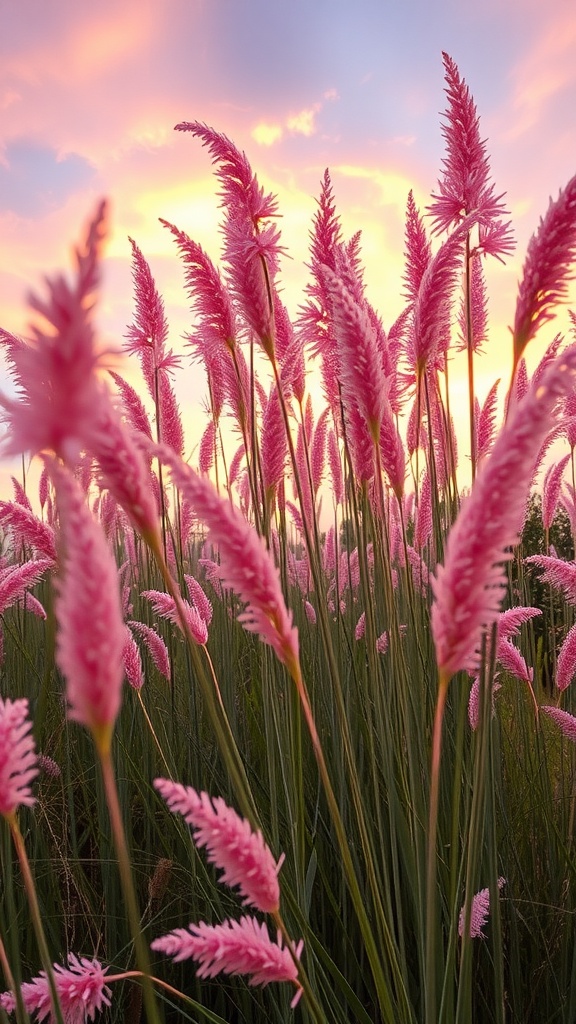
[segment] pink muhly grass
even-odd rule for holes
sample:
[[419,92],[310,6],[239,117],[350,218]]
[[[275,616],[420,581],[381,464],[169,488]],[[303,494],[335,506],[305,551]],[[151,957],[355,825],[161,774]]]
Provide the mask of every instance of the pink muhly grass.
[[416,206],[412,190],[409,191],[407,203],[405,235],[405,271],[403,277],[405,284],[405,298],[411,303],[415,302],[423,276],[430,261],[432,253],[430,243],[426,236],[426,232],[423,220]]
[[470,338],[468,338],[468,310],[466,298],[463,294],[458,318],[460,331],[460,340],[456,347],[456,351],[464,351],[469,348],[476,353],[480,353],[482,344],[487,341],[488,331],[487,291],[481,256],[477,253],[471,257],[470,284]]
[[463,505],[446,543],[444,566],[438,566],[433,585],[432,629],[440,673],[447,680],[460,669],[473,670],[477,663],[482,633],[497,619],[506,579],[503,564],[512,557],[507,548],[516,544],[523,521],[528,491],[532,480],[539,448],[552,423],[558,399],[572,387],[576,368],[576,347],[571,346],[547,370],[538,386],[531,388],[525,398],[513,408],[487,460],[476,478],[470,495]]
[[165,643],[161,636],[152,628],[141,622],[133,620],[129,620],[127,624],[132,630],[140,636],[147,649],[154,664],[158,671],[169,681],[170,679],[170,663],[168,651]]
[[[469,934],[471,938],[486,938],[483,929],[487,922],[490,911],[490,892],[489,888],[484,888],[474,895],[472,899],[469,930]],[[463,907],[459,919],[459,935],[462,937],[464,931],[465,921],[465,912]],[[505,883],[504,877],[499,877],[497,883],[499,890],[503,887]]]
[[371,436],[375,444],[379,442],[380,425],[384,412],[384,400],[386,388],[376,336],[365,307],[344,281],[328,267],[322,266],[319,271],[325,286],[337,344],[344,401],[355,402],[368,427]]
[[569,453],[557,463],[550,466],[545,476],[543,484],[542,507],[542,519],[544,528],[547,532],[552,524],[557,511],[562,481],[563,473],[571,458]]
[[328,461],[330,469],[333,499],[336,504],[342,504],[344,497],[344,485],[342,467],[342,461],[335,431],[331,429],[328,434]]
[[502,202],[503,195],[495,196],[494,186],[490,181],[490,169],[486,151],[486,143],[480,139],[479,120],[473,99],[466,83],[461,77],[457,66],[447,53],[443,53],[448,106],[442,131],[446,144],[446,155],[443,161],[443,175],[439,183],[439,193],[432,196],[433,201],[428,210],[433,219],[435,232],[441,232],[459,224],[466,215],[475,209],[481,213],[481,231],[480,240],[484,251],[500,259],[514,249],[514,243],[509,223],[503,223],[501,217],[508,212]]
[[182,599],[177,606],[175,601],[168,593],[152,590],[141,591],[141,596],[150,601],[155,613],[173,622],[182,630],[181,611],[184,613],[186,624],[194,641],[200,645],[205,645],[208,638],[208,631],[206,622],[196,608]]
[[172,447],[176,453],[182,457],[184,453],[184,433],[181,415],[174,390],[167,374],[164,372],[159,374],[159,399],[160,429],[159,434],[162,441]]
[[[468,706],[468,713],[469,723],[472,730],[477,730],[480,719],[480,679],[477,675],[473,680],[469,695]],[[495,695],[501,689],[501,685],[497,680],[497,674],[495,674],[492,688],[492,716],[495,716]]]
[[518,294],[513,331],[515,365],[529,341],[533,338],[542,324],[554,317],[554,308],[567,294],[568,282],[573,278],[572,265],[576,256],[576,174],[560,193],[556,201],[551,200],[547,212],[529,243]]
[[148,416],[143,403],[140,397],[132,386],[117,373],[112,371],[109,371],[112,378],[117,386],[127,418],[133,428],[138,431],[151,440],[153,440],[152,430]]
[[131,432],[109,399],[101,404],[99,412],[89,444],[90,451],[98,464],[101,486],[107,488],[116,501],[125,511],[136,528],[148,543],[153,543],[159,537],[159,523],[153,476],[138,442],[138,435]]
[[[65,1024],[83,1024],[94,1019],[95,1013],[111,1005],[111,990],[106,984],[106,969],[95,959],[80,958],[73,953],[69,953],[67,968],[54,963],[54,980]],[[57,1019],[52,1007],[52,1001],[49,983],[44,970],[39,976],[28,982],[22,983],[20,988],[25,1009],[29,1013],[35,1013],[38,1024],[47,1020],[49,1024],[56,1024]],[[16,1010],[16,1000],[11,992],[0,995],[0,1004],[9,1012]]]
[[0,697],[0,814],[10,818],[20,806],[32,806],[36,801],[29,786],[38,773],[34,739],[31,733],[32,724],[28,716],[28,700],[24,698],[13,701]]
[[21,393],[20,399],[1,398],[9,428],[4,451],[10,453],[51,451],[75,463],[89,434],[101,400],[101,388],[95,371],[103,359],[96,349],[92,318],[96,290],[99,283],[99,266],[106,219],[106,204],[102,201],[97,210],[82,247],[75,250],[76,274],[73,285],[60,275],[46,281],[48,296],[46,301],[33,294],[29,298],[29,305],[45,320],[45,325],[32,326],[32,341],[13,348],[10,354]]
[[206,475],[209,473],[214,464],[216,447],[217,431],[214,419],[210,419],[202,435],[199,446],[198,467],[200,473]]
[[53,529],[35,516],[31,509],[20,503],[1,501],[0,506],[0,524],[4,530],[10,530],[15,540],[30,546],[37,552],[51,561],[56,561],[56,549]]
[[567,738],[576,744],[576,717],[554,706],[547,706],[541,705],[540,710],[549,716],[556,724]]
[[490,389],[482,406],[479,410],[476,418],[474,436],[476,447],[476,461],[477,465],[488,455],[493,444],[496,427],[497,393],[500,380],[499,378]]
[[501,666],[507,671],[519,679],[528,683],[532,683],[533,677],[533,669],[529,669],[523,656],[510,640],[500,638],[497,645],[496,657]]
[[46,572],[54,566],[52,559],[29,560],[21,565],[10,565],[0,569],[0,614],[24,597],[29,588],[35,586]]
[[[220,973],[234,975],[245,974],[250,976],[249,986],[264,986],[273,981],[287,981],[297,985],[297,992],[291,1004],[294,1008],[303,991],[298,982],[298,969],[289,948],[283,946],[280,934],[277,943],[271,941],[265,924],[245,915],[239,921],[229,920],[214,926],[205,923],[191,924],[188,929],[179,928],[151,943],[151,948],[170,956],[176,962],[191,958],[200,964],[198,977],[213,977]],[[296,958],[300,957],[303,943],[299,942],[294,952]]]
[[180,365],[180,358],[165,347],[168,336],[168,324],[166,319],[163,301],[157,290],[150,268],[140,249],[133,240],[129,238],[132,248],[132,268],[135,303],[134,321],[128,329],[126,351],[130,353],[136,353],[140,357],[143,375],[152,400],[156,402],[156,374],[160,371],[168,371]]
[[190,598],[194,604],[200,615],[207,625],[210,625],[212,619],[213,611],[212,605],[199,582],[190,574],[184,574],[184,577]]
[[432,535],[433,524],[432,513],[432,505],[431,482],[428,472],[426,472],[423,478],[416,510],[414,528],[414,546],[417,550],[422,551]]
[[193,836],[196,847],[206,848],[209,861],[224,870],[218,881],[238,890],[243,897],[243,905],[251,905],[266,913],[275,913],[279,908],[280,894],[278,875],[284,856],[276,862],[260,831],[254,832],[248,821],[242,818],[219,797],[213,799],[205,792],[198,794],[193,788],[167,779],[156,778],[154,785],[173,813],[179,813],[194,828]]
[[453,293],[462,270],[465,240],[468,232],[476,221],[476,214],[469,214],[444,242],[429,262],[422,277],[414,306],[414,318],[408,352],[410,364],[420,379],[427,366],[436,366],[439,358],[443,357],[449,338],[450,310]]
[[570,684],[576,672],[576,625],[571,628],[563,642],[561,649],[558,656],[556,671],[556,685],[559,691],[564,691]]
[[122,616],[117,567],[101,528],[90,513],[76,480],[65,468],[52,461],[49,466],[56,491],[60,519],[61,575],[57,584],[55,608],[58,627],[56,647],[56,661],[66,681],[70,717],[87,727],[92,733],[100,752],[108,753],[114,724],[120,708],[123,676],[123,654],[125,642],[125,628]]
[[136,690],[140,690],[144,683],[144,677],[139,649],[128,627],[126,627],[125,636],[125,642],[123,652],[123,665],[126,678],[131,687]]
[[272,497],[275,493],[278,486],[284,477],[287,459],[288,447],[281,402],[276,386],[272,383],[272,389],[267,401],[263,416],[260,449],[262,476],[264,490],[267,496]]
[[551,586],[562,591],[567,599],[571,604],[576,605],[576,562],[567,562],[553,556],[534,555],[524,559],[526,564],[533,565],[544,570],[540,576],[540,580],[547,583]]
[[518,634],[522,626],[533,618],[542,614],[542,610],[535,607],[516,606],[516,607],[501,612],[498,618],[498,639],[508,639]]
[[239,618],[246,629],[259,634],[261,638],[272,646],[278,657],[292,672],[299,665],[298,634],[284,600],[278,571],[262,539],[229,500],[220,498],[210,481],[198,475],[163,446],[159,446],[159,455],[170,467],[173,483],[192,504],[200,520],[205,523],[211,542],[218,545],[221,563],[220,574],[223,584],[235,591],[246,606]]
[[14,492],[14,498],[16,503],[24,507],[29,511],[32,512],[32,506],[24,488],[20,482],[13,476],[10,476]]

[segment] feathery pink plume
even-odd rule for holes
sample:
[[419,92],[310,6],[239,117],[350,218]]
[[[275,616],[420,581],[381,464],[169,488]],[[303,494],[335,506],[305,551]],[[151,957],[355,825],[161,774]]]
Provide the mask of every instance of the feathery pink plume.
[[123,652],[123,664],[126,677],[131,687],[136,690],[140,690],[144,683],[144,677],[139,649],[128,627],[126,627],[125,634],[125,642]]
[[198,469],[201,474],[207,475],[214,464],[215,458],[215,450],[217,434],[215,422],[213,418],[209,420],[200,440],[198,462]]
[[553,556],[534,555],[524,559],[526,564],[533,565],[544,570],[540,577],[541,581],[548,583],[553,587],[561,590],[571,604],[576,605],[576,562],[568,562]]
[[190,574],[185,573],[184,577],[190,598],[207,626],[211,623],[213,612],[212,605],[198,581]]
[[407,203],[405,235],[405,270],[403,277],[406,286],[404,295],[408,302],[414,303],[418,294],[422,278],[431,258],[431,246],[426,236],[426,232],[423,220],[416,206],[412,190],[409,191]]
[[[93,1021],[95,1014],[111,1004],[111,990],[106,984],[106,971],[96,959],[80,958],[71,952],[68,956],[68,968],[54,963],[54,979],[65,1024],[84,1024],[88,1021]],[[50,1024],[56,1024],[56,1016],[53,1010],[50,988],[45,972],[43,970],[39,976],[28,982],[21,983],[21,993],[26,1012],[35,1014],[38,1024],[46,1020]],[[0,1004],[9,1012],[13,1012],[17,1006],[13,993],[8,992],[0,995]]]
[[567,738],[576,743],[576,717],[554,706],[547,706],[541,705],[540,709],[555,721],[561,731]]
[[[279,934],[277,944],[271,941],[265,924],[245,915],[239,921],[229,920],[214,926],[205,923],[191,924],[188,929],[176,929],[167,935],[152,942],[151,948],[172,957],[175,962],[191,958],[200,964],[198,977],[213,977],[220,973],[250,975],[249,984],[264,986],[273,981],[288,981],[294,983],[298,990],[291,1005],[295,1006],[302,992],[297,979],[298,972],[290,951],[282,945],[282,939]],[[300,958],[303,942],[295,950],[296,957]]]
[[[469,695],[468,708],[468,713],[469,723],[472,730],[477,730],[480,718],[480,679],[477,675],[473,680]],[[495,695],[501,688],[501,684],[497,681],[497,675],[495,675],[492,687],[492,716],[495,716]]]
[[28,511],[32,512],[32,506],[24,488],[20,482],[13,476],[10,477],[14,491],[15,502],[26,508]]
[[333,498],[336,504],[342,503],[344,496],[344,486],[341,457],[335,432],[332,428],[328,434],[328,460],[330,468]]
[[33,806],[35,799],[29,786],[38,773],[34,739],[31,734],[32,724],[28,717],[28,699],[13,700],[0,698],[0,814],[7,817],[13,815],[19,806]]
[[442,132],[446,142],[446,156],[443,160],[444,171],[439,186],[439,194],[431,196],[434,201],[428,209],[434,221],[435,231],[441,232],[461,222],[464,216],[474,210],[480,211],[482,229],[480,239],[483,250],[499,258],[510,253],[515,246],[509,223],[503,223],[501,217],[508,212],[501,201],[503,196],[494,196],[494,186],[490,181],[490,171],[485,142],[480,139],[479,120],[473,99],[466,83],[461,77],[457,66],[447,53],[443,53],[448,108]]
[[559,691],[564,691],[570,684],[576,672],[576,625],[571,628],[563,642],[561,649],[558,656],[556,672],[556,685]]
[[542,614],[542,610],[534,607],[518,606],[501,612],[498,618],[498,639],[509,639],[519,633],[521,626],[533,618]]
[[224,870],[218,881],[241,891],[244,905],[251,905],[266,913],[278,911],[280,898],[278,875],[284,856],[276,862],[260,831],[254,832],[248,821],[242,818],[219,797],[211,799],[205,791],[199,794],[192,788],[166,779],[156,778],[154,785],[173,813],[180,813],[194,829],[193,838],[198,848],[206,848],[209,861]]
[[448,678],[460,669],[473,670],[477,663],[482,633],[496,620],[506,580],[503,565],[511,556],[508,548],[517,542],[524,515],[528,491],[532,480],[539,447],[551,426],[558,399],[573,386],[576,373],[576,346],[565,351],[546,371],[537,387],[532,387],[524,399],[512,409],[490,455],[476,478],[471,494],[462,507],[446,543],[444,566],[438,566],[433,585],[435,599],[432,610],[432,628],[439,671]]
[[260,447],[262,477],[265,495],[272,497],[285,474],[288,446],[280,398],[274,382],[263,414]]
[[53,561],[47,559],[29,560],[21,565],[10,565],[0,570],[0,615],[16,602],[23,598],[29,588],[37,584],[45,572],[53,567]]
[[510,640],[500,638],[497,645],[496,657],[498,661],[504,669],[521,680],[526,682],[531,683],[533,679],[533,669],[529,669],[523,656]]
[[501,379],[498,379],[491,388],[488,393],[484,402],[477,415],[474,436],[476,447],[476,461],[478,463],[488,455],[492,447],[495,431],[496,424],[497,398],[497,390]]
[[67,697],[70,717],[89,728],[96,742],[104,751],[109,746],[116,717],[120,708],[123,677],[123,653],[125,641],[125,628],[122,617],[117,567],[101,528],[91,515],[76,479],[62,466],[51,460],[48,464],[56,491],[59,514],[63,557],[61,568],[62,575],[58,581],[55,608],[58,627],[56,650],[57,663],[67,682]]
[[220,575],[224,585],[233,589],[247,606],[240,616],[240,620],[246,629],[257,633],[273,647],[278,657],[291,671],[298,662],[298,634],[284,600],[278,571],[262,539],[229,500],[220,498],[210,481],[196,474],[164,446],[157,446],[159,457],[170,467],[173,483],[192,504],[198,516],[206,524],[210,540],[218,545],[221,559]]
[[140,397],[132,386],[117,373],[113,371],[109,371],[119,391],[125,412],[130,423],[134,429],[139,431],[151,440],[153,439],[152,432],[149,419],[143,403]]
[[432,534],[433,524],[432,511],[431,481],[427,470],[423,479],[415,515],[414,534],[414,547],[418,550],[422,551]]
[[166,351],[165,345],[168,337],[168,324],[166,319],[163,301],[157,289],[149,266],[140,249],[133,240],[129,239],[132,249],[132,270],[134,286],[135,307],[134,320],[126,335],[128,340],[125,350],[130,353],[137,353],[140,357],[143,373],[151,398],[156,401],[156,391],[155,376],[158,371],[166,372],[180,365],[180,358],[170,350]]
[[162,675],[169,681],[170,679],[170,664],[168,651],[163,639],[155,630],[143,623],[133,620],[129,620],[127,625],[141,637],[150,655],[155,666]]
[[471,257],[470,290],[471,336],[468,340],[468,314],[466,300],[463,294],[458,319],[460,331],[460,340],[456,347],[456,351],[465,351],[469,347],[476,353],[480,353],[482,344],[487,341],[488,331],[487,288],[480,254],[477,253]]
[[45,301],[33,294],[29,297],[29,305],[46,321],[46,326],[33,326],[31,342],[13,347],[11,355],[22,394],[17,401],[0,396],[0,402],[5,408],[9,430],[4,451],[10,453],[52,451],[65,459],[76,461],[90,432],[101,401],[102,390],[95,371],[102,359],[96,350],[92,319],[95,292],[99,281],[99,266],[106,219],[106,204],[102,201],[90,226],[83,246],[75,250],[76,278],[72,285],[61,275],[46,280],[48,297]]
[[545,476],[543,484],[542,509],[542,518],[544,529],[548,530],[551,526],[557,511],[562,481],[562,477],[565,469],[570,459],[570,454],[568,454],[557,463],[550,466]]
[[453,292],[462,269],[462,260],[466,236],[477,219],[475,214],[469,214],[444,242],[429,262],[422,277],[414,306],[414,319],[408,353],[411,366],[420,377],[427,366],[435,366],[439,355],[443,356],[449,337],[450,311]]
[[[490,908],[490,892],[489,888],[484,888],[473,896],[471,910],[469,934],[471,938],[479,937],[486,938],[483,929],[488,919]],[[459,920],[459,935],[463,936],[465,921],[464,912],[464,908],[461,909]],[[505,883],[505,879],[501,876],[498,880],[498,889],[501,889]]]
[[[174,599],[166,593],[154,590],[146,590],[141,592],[141,596],[150,601],[155,612],[159,615],[172,621],[181,629],[180,611]],[[208,638],[208,632],[207,625],[198,610],[182,599],[181,606],[185,616],[186,623],[195,642],[201,645],[205,645]]]
[[551,201],[547,212],[529,243],[518,293],[513,333],[515,363],[519,359],[524,349],[543,323],[553,318],[555,305],[566,296],[568,283],[573,278],[572,265],[576,256],[576,174],[561,191],[557,200]]
[[32,547],[40,554],[52,561],[56,561],[56,551],[53,529],[35,516],[31,509],[20,503],[0,501],[0,524],[4,530],[9,530],[12,534],[14,539]]

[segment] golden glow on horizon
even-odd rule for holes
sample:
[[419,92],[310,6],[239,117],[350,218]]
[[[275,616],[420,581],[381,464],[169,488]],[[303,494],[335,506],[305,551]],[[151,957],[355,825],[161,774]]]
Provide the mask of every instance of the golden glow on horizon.
[[259,123],[251,132],[252,138],[259,144],[267,147],[273,145],[282,138],[283,133],[282,126],[275,124]]

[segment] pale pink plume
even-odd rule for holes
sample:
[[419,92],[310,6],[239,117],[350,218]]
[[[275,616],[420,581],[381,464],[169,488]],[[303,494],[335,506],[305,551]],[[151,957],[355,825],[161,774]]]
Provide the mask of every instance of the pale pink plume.
[[446,144],[446,155],[443,160],[443,175],[438,184],[440,192],[432,197],[434,201],[428,209],[433,219],[435,231],[440,232],[460,223],[465,216],[475,210],[480,212],[480,242],[482,250],[500,259],[511,252],[515,246],[509,223],[502,222],[502,216],[507,214],[501,195],[496,196],[490,178],[490,171],[485,142],[481,139],[477,111],[468,87],[460,75],[457,65],[447,53],[443,53],[448,106],[442,131]]
[[160,437],[162,441],[172,447],[176,453],[182,457],[184,453],[184,434],[181,414],[173,387],[166,373],[162,372],[158,374],[159,387]]
[[545,476],[543,485],[542,508],[542,518],[544,529],[549,530],[557,512],[563,474],[570,460],[570,454],[568,454],[557,463],[550,466]]
[[571,604],[576,605],[576,562],[568,562],[553,556],[534,555],[524,559],[525,563],[544,570],[540,576],[541,581],[547,583],[553,587],[562,591],[567,599]]
[[129,628],[126,626],[125,635],[125,641],[123,653],[123,662],[125,675],[128,682],[133,689],[140,690],[144,683],[144,677],[139,649]]
[[416,508],[414,528],[414,547],[418,550],[422,551],[430,539],[432,534],[433,525],[432,514],[432,498],[430,477],[427,471],[425,472],[420,490],[418,503]]
[[556,685],[559,691],[565,690],[570,684],[576,672],[576,625],[571,628],[563,642],[561,649],[558,656],[556,671]]
[[110,374],[116,385],[120,394],[125,412],[130,423],[134,429],[139,431],[151,440],[153,439],[152,432],[149,419],[142,400],[133,387],[116,372],[110,371]]
[[57,664],[66,680],[70,717],[89,728],[98,744],[105,748],[110,742],[114,723],[120,708],[123,676],[123,658],[125,631],[122,615],[117,567],[101,528],[90,513],[76,480],[64,467],[53,461],[48,464],[56,491],[60,522],[62,552],[61,575],[58,581],[55,608],[58,628],[56,647]]
[[[96,1013],[111,1005],[111,990],[106,984],[106,969],[95,959],[80,958],[73,953],[68,953],[68,967],[54,964],[54,979],[65,1024],[85,1024],[89,1021],[93,1021]],[[25,1009],[29,1015],[33,1013],[38,1024],[45,1021],[49,1024],[56,1024],[57,1019],[52,1007],[52,1001],[49,984],[45,972],[42,971],[39,976],[28,982],[22,983],[20,988]],[[16,1002],[13,993],[8,992],[0,996],[0,1004],[9,1012],[16,1010]]]
[[160,458],[170,466],[173,483],[192,504],[199,518],[206,524],[211,542],[218,545],[220,556],[220,575],[223,583],[234,590],[247,606],[239,618],[245,628],[258,634],[273,647],[279,659],[292,670],[298,662],[298,634],[284,600],[278,571],[262,539],[229,500],[220,498],[210,481],[196,474],[162,445],[159,449]]
[[32,724],[28,716],[28,700],[23,698],[14,700],[0,698],[0,814],[9,817],[15,813],[19,806],[33,806],[35,799],[29,785],[38,773],[37,760],[34,739],[31,734]]
[[35,516],[31,509],[20,503],[0,501],[0,524],[4,530],[10,531],[15,541],[31,546],[38,553],[50,561],[56,561],[56,552],[54,534],[54,530]]
[[175,601],[169,594],[154,590],[141,591],[141,596],[149,600],[156,614],[173,622],[182,630],[180,611],[184,613],[186,625],[194,641],[200,645],[205,645],[208,638],[207,624],[197,609],[182,599],[178,607]]
[[165,643],[161,636],[152,628],[141,622],[133,620],[129,620],[127,624],[132,630],[140,636],[146,647],[155,666],[162,675],[169,681],[170,679],[170,664],[168,651]]
[[280,898],[278,875],[284,856],[276,862],[260,831],[254,832],[248,821],[242,818],[219,797],[211,799],[205,791],[199,794],[191,787],[165,779],[156,778],[154,784],[172,812],[181,814],[193,828],[194,843],[200,848],[206,848],[209,861],[224,870],[218,881],[241,891],[244,905],[251,905],[264,912],[271,913],[278,910]]
[[49,559],[29,560],[21,565],[8,565],[0,570],[0,614],[24,597],[30,587],[35,586],[46,572],[53,567],[53,561]]
[[[474,895],[472,901],[470,920],[469,933],[471,938],[479,937],[486,938],[483,929],[487,922],[490,911],[490,892],[489,888],[484,888]],[[463,936],[465,921],[464,908],[461,909],[459,920],[459,935]],[[505,885],[505,879],[501,876],[497,882],[499,890]]]
[[569,281],[573,278],[572,265],[576,256],[576,174],[561,191],[557,200],[550,202],[547,212],[529,243],[518,294],[513,332],[515,362],[519,359],[524,349],[543,323],[553,318],[555,305],[566,297]]
[[482,633],[497,619],[506,582],[504,563],[511,558],[509,548],[517,543],[525,512],[525,507],[539,449],[552,425],[558,399],[573,387],[576,373],[576,346],[567,350],[550,365],[537,387],[531,387],[525,398],[512,409],[489,457],[483,465],[448,537],[443,566],[438,566],[433,586],[435,599],[432,610],[432,628],[439,671],[448,678],[461,668],[473,672],[477,663]]
[[540,705],[540,710],[548,715],[557,725],[565,736],[576,744],[576,717],[568,713],[557,707]]
[[501,612],[498,618],[498,639],[509,639],[519,633],[522,625],[529,621],[533,618],[542,614],[542,609],[534,607],[518,606]]
[[130,353],[137,353],[140,359],[144,378],[153,401],[157,401],[156,374],[164,374],[180,365],[180,358],[170,350],[165,350],[168,337],[168,328],[163,301],[156,287],[150,268],[139,247],[133,240],[129,238],[132,248],[132,270],[134,286],[135,309],[133,322],[128,329],[126,351]]
[[497,660],[504,669],[521,680],[526,682],[531,683],[533,679],[533,669],[528,667],[524,658],[521,653],[510,640],[500,638],[498,642],[497,647],[496,656]]
[[212,605],[199,582],[190,574],[184,574],[184,577],[190,598],[206,625],[210,625],[212,618],[213,610]]
[[[186,929],[181,928],[151,942],[151,948],[172,957],[175,962],[191,958],[200,964],[198,977],[213,977],[220,973],[250,975],[249,986],[264,985],[274,981],[288,981],[296,985],[298,990],[291,1005],[295,1006],[302,992],[298,981],[298,970],[290,951],[283,946],[280,934],[277,943],[271,941],[265,924],[245,915],[239,921],[229,920],[214,926],[204,923],[192,924]],[[295,956],[299,958],[302,948],[302,941],[295,950]]]
[[90,434],[102,397],[102,389],[95,371],[103,358],[97,350],[92,322],[92,314],[100,273],[100,259],[106,220],[106,205],[103,201],[98,207],[82,247],[75,249],[76,274],[72,285],[61,275],[46,279],[48,298],[44,300],[33,294],[29,298],[29,304],[45,322],[32,328],[31,342],[13,347],[11,356],[22,395],[17,399],[0,398],[9,428],[4,451],[11,453],[52,451],[66,460],[76,461]]

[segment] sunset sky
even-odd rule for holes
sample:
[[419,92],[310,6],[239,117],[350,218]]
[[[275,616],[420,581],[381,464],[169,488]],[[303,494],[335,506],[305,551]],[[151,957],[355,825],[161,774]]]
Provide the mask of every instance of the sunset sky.
[[[346,236],[361,228],[368,295],[388,327],[401,310],[403,233],[407,194],[411,187],[422,209],[437,183],[443,151],[440,115],[445,108],[442,50],[454,58],[474,95],[498,193],[505,192],[518,243],[516,255],[504,266],[489,263],[491,341],[478,371],[478,390],[482,398],[496,377],[509,372],[509,331],[526,244],[549,202],[576,171],[576,11],[573,0],[324,0],[98,0],[86,4],[64,0],[0,0],[0,325],[15,333],[26,333],[26,291],[41,284],[41,274],[68,266],[70,249],[102,195],[111,198],[112,226],[98,318],[104,340],[119,346],[132,317],[129,235],[141,246],[164,296],[174,349],[190,325],[176,249],[158,217],[172,221],[219,258],[218,201],[208,154],[193,137],[172,131],[177,121],[201,120],[227,135],[246,153],[262,184],[279,195],[284,243],[292,258],[284,263],[282,278],[287,308],[295,312],[305,284],[308,234],[323,171],[329,166]],[[199,369],[187,365],[177,385],[181,403],[199,409],[205,390]],[[567,328],[566,310],[529,355],[536,360],[555,330]]]

